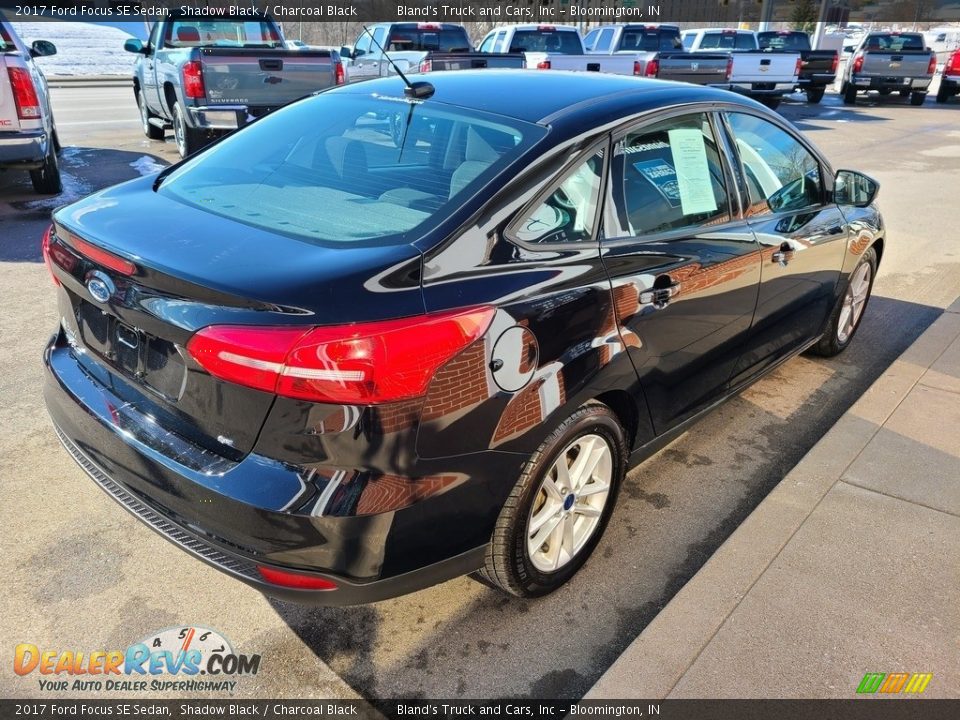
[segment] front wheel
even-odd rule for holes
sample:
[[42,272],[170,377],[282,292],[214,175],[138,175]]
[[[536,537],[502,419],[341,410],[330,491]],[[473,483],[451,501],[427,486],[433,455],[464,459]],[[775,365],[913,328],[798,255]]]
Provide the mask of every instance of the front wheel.
[[845,83],[843,91],[843,103],[846,105],[853,105],[856,103],[857,91],[856,87],[851,83]]
[[824,357],[832,357],[843,351],[851,342],[859,326],[870,297],[877,266],[877,258],[875,250],[871,247],[863,254],[848,281],[845,291],[838,301],[828,321],[824,334],[820,340],[812,349],[817,354]]
[[910,95],[910,104],[913,106],[921,106],[924,102],[926,98],[926,93],[915,92]]
[[807,103],[812,104],[819,104],[824,96],[826,88],[824,87],[813,87],[806,90]]
[[150,120],[155,117],[150,111],[147,105],[142,89],[137,91],[137,102],[143,131],[146,137],[152,140],[164,140],[164,129],[151,123]]
[[186,158],[199,150],[203,147],[203,137],[201,132],[189,126],[186,120],[186,112],[179,101],[174,104],[173,111],[173,124],[175,141],[179,154],[181,158]]
[[545,596],[567,582],[587,560],[599,541],[614,507],[620,484],[625,474],[627,450],[624,432],[613,412],[600,402],[590,402],[580,407],[547,438],[529,461],[501,511],[488,549],[484,568],[478,572],[479,579],[517,597]]

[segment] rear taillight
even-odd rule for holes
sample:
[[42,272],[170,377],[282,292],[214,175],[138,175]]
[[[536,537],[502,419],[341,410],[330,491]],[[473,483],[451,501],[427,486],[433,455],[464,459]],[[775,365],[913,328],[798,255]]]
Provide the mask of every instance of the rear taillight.
[[59,286],[60,282],[59,281],[54,273],[50,252],[51,244],[51,237],[54,229],[52,225],[47,228],[47,229],[43,236],[41,246],[42,256],[54,283]]
[[935,54],[932,54],[929,62],[927,70],[927,74],[931,75],[935,74],[937,65],[937,58]]
[[852,72],[857,73],[861,72],[864,62],[864,57],[862,54],[858,54],[853,58]]
[[960,76],[960,51],[953,54],[946,65],[944,71],[944,75],[955,76]]
[[633,76],[642,76],[642,69],[640,61],[634,61],[633,66]]
[[295,589],[329,591],[337,589],[337,584],[327,579],[311,575],[302,574],[259,565],[256,568],[264,580],[271,584]]
[[439,368],[485,333],[494,315],[494,309],[485,307],[458,310],[395,320],[312,328],[229,326],[212,326],[199,330],[186,345],[190,355],[212,375],[223,380],[288,397],[320,402],[351,404],[378,404],[423,396],[433,376]]
[[537,69],[546,70],[551,69],[551,63],[548,59],[543,61],[540,61],[537,65]]
[[798,58],[795,65],[795,70],[794,75],[799,76],[802,71],[803,63],[802,59]]
[[205,97],[205,89],[202,71],[202,66],[200,61],[195,60],[185,62],[182,67],[183,83],[183,88],[186,98],[193,99],[199,99]]
[[729,81],[733,75],[733,71],[734,61],[732,56],[728,58],[726,68],[726,80]]
[[432,71],[432,60],[428,59],[424,59],[419,65],[419,72],[424,73]]
[[659,63],[658,59],[651,59],[647,64],[644,73],[646,77],[651,78],[656,78],[658,74],[659,70]]
[[839,53],[835,52],[833,58],[831,66],[831,73],[836,73],[839,65]]
[[31,76],[26,69],[18,67],[7,68],[11,88],[13,92],[18,118],[22,120],[41,119],[41,110],[39,100]]
[[346,80],[344,66],[342,62],[336,62],[334,65],[335,85],[341,85],[345,84]]

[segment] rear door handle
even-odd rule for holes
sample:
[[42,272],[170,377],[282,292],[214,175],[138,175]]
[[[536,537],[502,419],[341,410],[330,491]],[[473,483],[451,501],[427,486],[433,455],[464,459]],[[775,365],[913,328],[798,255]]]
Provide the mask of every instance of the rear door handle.
[[794,251],[788,242],[783,242],[780,246],[778,250],[773,253],[771,257],[772,261],[785,268],[793,257]]

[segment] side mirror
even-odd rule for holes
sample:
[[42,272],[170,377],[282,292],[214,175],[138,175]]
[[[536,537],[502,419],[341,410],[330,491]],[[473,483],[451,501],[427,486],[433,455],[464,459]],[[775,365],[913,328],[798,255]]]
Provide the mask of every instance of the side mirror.
[[145,54],[146,51],[142,41],[136,38],[128,38],[124,44],[124,50],[136,54]]
[[840,205],[847,205],[857,207],[868,207],[876,198],[880,188],[879,182],[859,172],[841,169],[837,171],[835,178],[834,197],[836,203]]
[[353,59],[354,55],[352,49],[346,46],[341,46],[339,53],[342,58]]
[[31,46],[30,53],[32,57],[45,57],[55,55],[57,52],[55,45],[51,42],[43,40],[35,40]]

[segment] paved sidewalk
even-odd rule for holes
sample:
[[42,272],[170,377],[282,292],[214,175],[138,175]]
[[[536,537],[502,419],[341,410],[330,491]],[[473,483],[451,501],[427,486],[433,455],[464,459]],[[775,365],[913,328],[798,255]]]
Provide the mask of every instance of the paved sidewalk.
[[893,364],[784,479],[598,681],[586,698],[804,697],[851,698],[866,672],[934,673],[923,697],[960,697],[960,393],[960,303],[959,299]]

